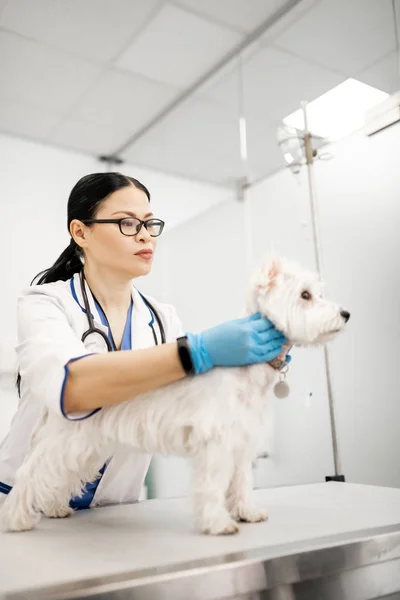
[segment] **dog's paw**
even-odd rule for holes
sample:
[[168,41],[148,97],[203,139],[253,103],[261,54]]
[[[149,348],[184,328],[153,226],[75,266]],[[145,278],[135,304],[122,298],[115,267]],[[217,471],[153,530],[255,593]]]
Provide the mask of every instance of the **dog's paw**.
[[49,518],[66,518],[72,515],[74,511],[72,508],[67,505],[53,505],[53,506],[46,508],[43,512],[44,515]]
[[239,528],[237,522],[232,519],[228,519],[225,521],[220,523],[216,523],[212,526],[205,529],[203,529],[203,533],[211,535],[230,535],[235,534],[239,532]]
[[239,529],[237,522],[232,519],[228,514],[224,514],[219,517],[211,519],[203,519],[200,524],[200,528],[201,532],[206,534],[213,535],[229,535],[233,534],[238,533]]
[[256,507],[251,506],[249,507],[239,503],[230,510],[230,514],[234,520],[239,521],[251,523],[255,523],[265,521],[269,518],[266,510],[260,509]]
[[40,520],[40,514],[33,512],[27,512],[17,508],[16,510],[10,505],[4,504],[0,510],[0,530],[6,532],[19,532],[32,530],[37,525]]

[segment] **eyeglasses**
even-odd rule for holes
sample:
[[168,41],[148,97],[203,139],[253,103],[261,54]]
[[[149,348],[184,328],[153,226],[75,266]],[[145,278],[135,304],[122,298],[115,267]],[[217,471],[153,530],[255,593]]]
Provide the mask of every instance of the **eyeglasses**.
[[162,233],[165,223],[165,222],[159,219],[149,219],[145,221],[132,217],[125,217],[118,219],[98,219],[82,220],[82,222],[86,224],[99,223],[111,223],[118,224],[121,233],[126,236],[134,236],[138,234],[143,225],[151,237],[157,237]]

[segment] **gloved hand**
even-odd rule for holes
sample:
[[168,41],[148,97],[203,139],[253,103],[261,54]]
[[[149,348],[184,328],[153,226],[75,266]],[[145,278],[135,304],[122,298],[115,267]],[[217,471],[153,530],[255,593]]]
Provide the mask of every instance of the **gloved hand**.
[[286,338],[273,325],[267,318],[262,317],[259,312],[251,316],[226,322],[199,334],[187,334],[194,368],[196,374],[203,373],[217,366],[241,366],[267,362],[279,355],[282,351],[283,344],[287,342]]

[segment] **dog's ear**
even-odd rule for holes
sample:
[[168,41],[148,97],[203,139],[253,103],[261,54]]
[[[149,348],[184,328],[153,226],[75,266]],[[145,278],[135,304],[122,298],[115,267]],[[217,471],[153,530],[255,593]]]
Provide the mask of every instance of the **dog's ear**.
[[271,253],[264,259],[259,275],[258,280],[256,284],[259,291],[264,294],[268,293],[272,288],[276,285],[278,277],[282,270],[281,259],[276,255]]
[[281,262],[278,256],[270,254],[269,256],[264,259],[261,266],[254,275],[251,281],[250,287],[247,299],[247,306],[246,306],[248,313],[256,312],[260,310],[260,301],[275,287],[278,278],[281,272]]

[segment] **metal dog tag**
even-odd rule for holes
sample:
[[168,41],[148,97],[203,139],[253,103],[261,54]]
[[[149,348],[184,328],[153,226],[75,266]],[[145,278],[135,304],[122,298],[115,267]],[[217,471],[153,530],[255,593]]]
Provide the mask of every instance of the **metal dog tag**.
[[290,391],[289,385],[283,380],[281,380],[275,384],[274,389],[275,396],[280,399],[285,398],[289,395]]

